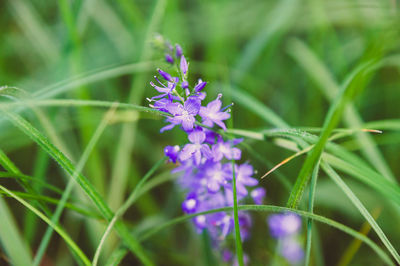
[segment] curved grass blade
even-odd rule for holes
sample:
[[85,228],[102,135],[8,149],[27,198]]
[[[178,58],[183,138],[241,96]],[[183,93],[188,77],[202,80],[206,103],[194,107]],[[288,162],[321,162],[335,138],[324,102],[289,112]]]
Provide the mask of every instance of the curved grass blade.
[[321,162],[321,166],[323,169],[331,178],[342,190],[350,200],[353,204],[360,212],[363,216],[369,223],[377,234],[385,246],[389,251],[398,264],[400,264],[400,257],[396,250],[390,242],[380,227],[376,222],[368,211],[357,197],[334,170],[325,162]]
[[[323,93],[327,99],[333,101],[336,95],[340,91],[340,87],[336,82],[326,67],[306,45],[306,44],[297,39],[293,39],[289,44],[289,54],[295,59],[318,85],[318,87]],[[386,178],[392,181],[397,180],[394,176],[379,150],[377,148],[372,138],[367,134],[363,132],[358,132],[356,140],[360,143],[361,151],[371,164]],[[349,103],[345,109],[343,120],[348,127],[353,128],[361,127],[364,123],[355,108],[353,104]]]
[[[45,202],[52,204],[59,204],[60,200],[50,197],[42,195],[26,193],[24,192],[9,190],[13,193],[23,199],[32,199]],[[87,210],[66,201],[65,206],[65,207],[69,209],[81,214],[85,216],[88,216],[97,219],[102,219],[102,216],[95,212]],[[4,194],[6,193],[0,191],[0,194],[3,195],[8,196],[8,194]]]
[[6,172],[0,171],[0,178],[7,178],[18,179],[22,179],[25,181],[32,181],[39,185],[48,189],[58,194],[62,194],[62,191],[58,188],[41,180],[39,180],[36,178],[26,175],[22,174],[18,174],[10,172]]
[[164,157],[157,162],[145,175],[139,182],[135,187],[133,191],[123,205],[115,212],[114,216],[109,223],[104,233],[96,250],[92,263],[93,266],[97,265],[101,250],[104,244],[106,239],[110,233],[116,222],[132,205],[137,199],[140,195],[142,188],[146,182],[154,173],[168,158]]
[[[271,212],[293,212],[298,214],[301,216],[312,219],[312,220],[326,224],[354,237],[355,238],[359,239],[369,246],[383,261],[389,265],[394,265],[394,264],[388,255],[377,245],[371,240],[369,238],[349,227],[326,217],[296,209],[284,207],[269,205],[242,205],[237,207],[241,211]],[[202,215],[219,212],[228,212],[233,210],[233,207],[225,207],[195,214],[182,216],[171,220],[152,229],[139,238],[139,241],[144,241],[163,229],[176,225],[180,223],[188,221],[197,216]]]
[[32,256],[30,251],[26,243],[23,238],[20,234],[16,223],[13,218],[13,216],[6,204],[5,200],[0,196],[0,220],[1,218],[0,227],[0,239],[1,245],[5,252],[9,258],[10,262],[15,265],[31,265],[32,261]]
[[[18,115],[14,114],[2,109],[3,112],[9,120],[23,132],[31,138],[53,158],[70,176],[74,177],[75,168],[71,161],[61,152],[54,146],[35,128],[24,119]],[[78,174],[75,180],[86,193],[105,218],[109,221],[113,218],[113,214],[111,210],[100,195],[90,183],[87,178],[80,174]],[[115,227],[120,236],[129,247],[132,252],[146,265],[152,265],[139,244],[136,239],[134,239],[127,228],[121,223],[117,223]]]
[[[116,102],[105,101],[95,100],[88,100],[66,99],[50,99],[48,100],[21,100],[16,102],[10,103],[2,103],[1,106],[3,108],[9,108],[25,106],[29,106],[36,107],[34,106],[61,107],[85,107],[89,106],[94,107],[110,108],[116,105]],[[146,107],[133,104],[125,103],[118,103],[116,108],[121,109],[125,109],[151,113],[158,115],[165,116],[169,116],[169,114],[157,110],[149,107]]]
[[[81,157],[77,164],[72,177],[68,182],[63,194],[51,219],[52,223],[57,223],[60,217],[70,195],[75,184],[75,180],[77,176],[83,169],[86,162],[87,162],[91,152],[92,152],[101,135],[104,131],[107,125],[115,110],[116,104],[105,114],[103,119],[102,119],[90,140]],[[39,246],[37,253],[34,259],[33,265],[38,266],[40,263],[50,241],[53,231],[51,227],[46,230],[46,231]]]
[[[339,266],[348,266],[352,259],[359,249],[362,243],[359,239],[354,239],[350,244],[342,256],[337,264]],[[360,232],[364,235],[368,235],[368,234],[371,229],[371,225],[366,221],[367,222],[364,222],[360,230]],[[381,212],[381,208],[378,207],[372,211],[372,217],[376,220],[379,216]]]
[[76,244],[62,228],[56,224],[52,223],[46,216],[30,204],[21,198],[16,195],[12,192],[4,187],[0,185],[0,189],[12,197],[23,205],[34,213],[51,227],[59,234],[75,253],[82,261],[85,265],[90,265],[90,261],[82,251]]
[[368,62],[358,67],[353,71],[345,82],[343,87],[334,102],[330,107],[323,126],[323,130],[318,141],[307,157],[301,169],[288,200],[287,206],[294,208],[297,207],[304,192],[306,186],[310,178],[310,175],[314,168],[322,153],[330,135],[333,130],[339,122],[341,116],[348,101],[353,98],[356,92],[362,88],[365,82],[365,78],[364,73],[371,64],[373,62]]

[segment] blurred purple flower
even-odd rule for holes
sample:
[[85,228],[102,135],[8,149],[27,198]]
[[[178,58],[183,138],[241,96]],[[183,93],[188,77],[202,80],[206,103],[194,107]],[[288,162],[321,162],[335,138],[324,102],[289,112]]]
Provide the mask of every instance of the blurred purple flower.
[[280,252],[284,258],[285,257],[290,263],[294,264],[298,264],[303,260],[304,256],[304,252],[302,248],[298,242],[295,239],[291,238],[284,238],[281,243]]
[[213,156],[213,160],[215,161],[219,161],[223,159],[223,157],[227,158],[229,160],[240,160],[241,156],[241,150],[235,147],[231,147],[234,145],[233,141],[224,142],[222,138],[223,137],[219,137],[217,142],[212,148]]
[[251,191],[250,195],[253,199],[256,204],[261,205],[264,198],[265,198],[266,192],[264,188],[258,187],[260,188],[256,188]]
[[300,230],[301,226],[301,218],[296,214],[290,212],[286,212],[288,213],[270,215],[268,219],[268,222],[270,230],[271,235],[275,238],[281,238],[289,236],[295,234]]
[[172,64],[174,63],[174,59],[173,58],[170,54],[166,54],[165,57],[166,62]]

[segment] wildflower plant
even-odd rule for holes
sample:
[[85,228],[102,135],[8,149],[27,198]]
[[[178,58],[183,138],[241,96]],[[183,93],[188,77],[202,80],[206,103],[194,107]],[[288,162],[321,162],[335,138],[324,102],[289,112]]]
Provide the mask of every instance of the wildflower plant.
[[[164,46],[166,52],[165,59],[172,67],[172,71],[168,72],[161,69],[157,69],[158,74],[150,84],[159,93],[148,100],[151,107],[165,113],[167,125],[161,128],[160,133],[177,128],[187,133],[187,143],[165,147],[164,151],[170,162],[176,164],[176,168],[171,171],[179,174],[178,184],[186,196],[182,204],[183,213],[191,214],[229,206],[233,206],[233,176],[236,176],[236,196],[239,203],[250,197],[255,204],[261,204],[265,194],[265,189],[257,187],[258,181],[253,177],[255,172],[253,166],[248,162],[238,163],[242,158],[242,152],[237,146],[243,139],[226,139],[226,122],[231,116],[229,106],[222,107],[222,94],[218,94],[215,99],[208,101],[205,89],[207,82],[200,79],[194,84],[189,79],[189,63],[178,44],[173,47],[165,41]],[[232,213],[219,212],[211,214],[196,216],[192,222],[199,233],[205,230],[209,233],[213,246],[220,249],[226,259],[227,250],[222,251],[225,246],[224,242],[228,235],[232,233],[234,228],[234,217]],[[248,239],[252,221],[248,213],[238,212],[238,218],[241,236],[243,240]]]

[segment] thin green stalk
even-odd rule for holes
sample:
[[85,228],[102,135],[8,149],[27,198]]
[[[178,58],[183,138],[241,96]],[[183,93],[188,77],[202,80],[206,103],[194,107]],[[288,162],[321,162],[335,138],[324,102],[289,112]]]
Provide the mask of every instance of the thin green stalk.
[[[313,171],[311,179],[309,197],[308,213],[313,213],[315,194],[315,193],[317,181],[319,169],[319,161]],[[310,257],[311,251],[312,237],[313,223],[311,219],[307,219],[307,235],[306,250],[305,255],[306,253],[305,260],[305,264],[306,266],[310,265]]]
[[109,223],[104,233],[96,250],[92,263],[93,266],[97,265],[101,250],[104,244],[106,239],[110,233],[116,222],[132,205],[136,201],[143,186],[146,182],[154,173],[168,158],[164,157],[158,161],[145,175],[139,182],[135,187],[133,191],[123,205],[115,212],[114,216]]
[[240,228],[238,214],[237,190],[236,183],[235,162],[233,159],[232,161],[232,176],[233,196],[233,211],[234,217],[235,237],[237,259],[240,266],[244,266],[243,251],[241,237],[240,232]]

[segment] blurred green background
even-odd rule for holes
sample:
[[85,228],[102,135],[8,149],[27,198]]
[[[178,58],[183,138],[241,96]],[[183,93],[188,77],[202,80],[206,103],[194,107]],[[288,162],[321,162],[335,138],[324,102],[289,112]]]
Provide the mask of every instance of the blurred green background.
[[[234,91],[239,90],[272,110],[292,127],[322,127],[332,99],[349,74],[362,62],[371,58],[378,61],[379,68],[374,69],[368,81],[354,98],[353,105],[356,118],[345,112],[339,127],[365,128],[364,122],[392,119],[393,126],[382,134],[370,136],[369,142],[374,148],[372,157],[363,151],[357,136],[342,138],[337,143],[363,158],[374,169],[399,181],[400,171],[400,106],[400,89],[399,0],[344,1],[338,0],[223,1],[165,0],[152,1],[116,0],[72,0],[46,1],[11,0],[0,2],[0,86],[18,87],[34,100],[61,99],[99,100],[147,105],[146,97],[155,96],[149,83],[157,67],[167,68],[163,52],[154,48],[153,41],[158,33],[173,43],[180,43],[190,64],[190,79],[193,84],[199,77],[209,82],[206,89],[210,100],[222,91],[225,104],[236,103],[232,108],[234,128],[257,130],[276,127],[255,110],[252,102],[247,102]],[[164,122],[156,115],[118,108],[108,122],[107,127],[91,154],[83,172],[114,211],[121,205],[140,179],[163,155],[163,146],[185,143],[184,135],[176,131],[158,134]],[[76,164],[108,109],[87,106],[79,107],[52,106],[20,111],[22,115],[49,138],[51,142]],[[68,179],[59,166],[30,139],[3,118],[0,122],[0,147],[24,174],[35,177],[64,190]],[[125,214],[124,221],[138,233],[182,214],[179,206],[183,196],[171,180],[170,166],[162,166],[156,176],[160,184],[144,195]],[[157,265],[204,265],[204,242],[188,222],[181,226],[169,227],[142,244]],[[316,192],[315,212],[331,218],[358,230],[365,221],[339,188],[321,172]],[[372,213],[379,213],[378,222],[395,247],[400,248],[399,217],[392,215],[396,210],[386,198],[365,185],[343,174],[343,178]],[[316,224],[315,245],[312,249],[312,265],[337,265],[349,249],[352,237],[324,225]],[[59,222],[88,256],[92,257],[107,223],[66,209]],[[283,183],[293,184],[305,159],[299,156],[259,183],[267,189],[266,204],[285,206],[290,191]],[[254,213],[253,237],[243,245],[252,265],[265,265],[274,260],[275,244],[268,232],[264,213]],[[34,255],[47,226],[14,200],[6,198],[6,202],[22,238]],[[274,166],[292,154],[272,141],[262,142],[246,140],[253,152],[244,151],[245,157],[257,168],[259,178]],[[41,265],[72,265],[76,263],[62,238],[54,233]],[[349,265],[382,265],[380,259],[364,244],[353,255]],[[119,243],[119,238],[113,234],[104,247],[99,261],[102,266]],[[76,185],[70,201],[83,208],[95,209]],[[15,180],[1,179],[1,184],[10,189],[20,190]],[[121,265],[132,265],[139,263],[131,253],[122,260]],[[50,197],[59,198],[58,194],[44,190],[38,185],[37,190]],[[8,263],[8,253],[0,250],[2,263]],[[375,234],[368,236],[382,247]],[[285,261],[277,260],[279,266]]]

